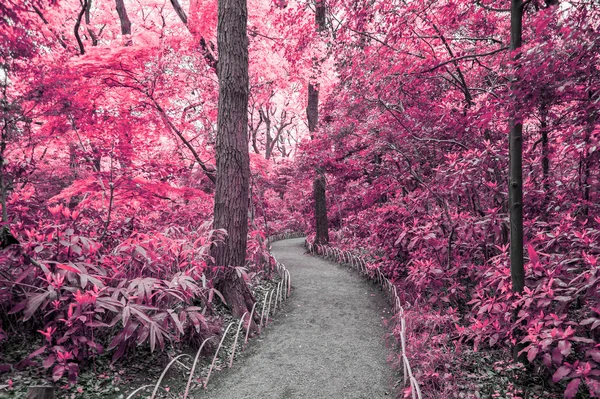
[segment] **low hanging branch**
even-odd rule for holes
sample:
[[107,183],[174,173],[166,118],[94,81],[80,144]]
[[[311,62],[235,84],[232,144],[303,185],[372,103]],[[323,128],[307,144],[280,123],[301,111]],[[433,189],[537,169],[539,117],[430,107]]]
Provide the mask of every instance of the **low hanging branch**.
[[[146,88],[133,84],[128,84],[108,76],[105,81],[120,87],[127,87],[140,93],[150,101],[151,105],[159,114],[167,126],[181,141],[189,150],[192,154],[195,160],[212,183],[216,183],[215,169],[209,169],[205,163],[201,159],[199,155],[190,142],[186,139],[181,130],[176,127],[169,117],[166,112],[158,102],[154,96],[152,91]],[[142,86],[142,83],[129,71],[123,68],[122,72],[136,83]]]
[[216,183],[215,170],[210,170],[202,160],[197,152],[191,144],[184,136],[182,132],[173,124],[164,110],[152,95],[147,94],[148,98],[152,101],[152,103],[161,116],[166,125],[177,135],[185,146],[189,149],[193,156],[195,160],[200,166],[203,171],[212,183]]

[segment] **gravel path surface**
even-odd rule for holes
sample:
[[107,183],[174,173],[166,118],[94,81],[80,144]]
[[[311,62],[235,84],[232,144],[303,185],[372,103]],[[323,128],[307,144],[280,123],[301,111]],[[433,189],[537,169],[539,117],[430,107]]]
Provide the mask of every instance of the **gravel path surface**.
[[227,399],[298,398],[377,398],[394,397],[391,388],[395,377],[386,362],[388,352],[383,339],[385,332],[382,319],[389,316],[381,292],[350,269],[307,254],[303,246],[304,239],[292,239],[277,242],[272,245],[274,254],[289,270],[292,280],[292,295],[260,338],[254,339],[249,348],[234,364],[233,368],[219,373],[210,381],[207,392],[196,393],[195,398]]

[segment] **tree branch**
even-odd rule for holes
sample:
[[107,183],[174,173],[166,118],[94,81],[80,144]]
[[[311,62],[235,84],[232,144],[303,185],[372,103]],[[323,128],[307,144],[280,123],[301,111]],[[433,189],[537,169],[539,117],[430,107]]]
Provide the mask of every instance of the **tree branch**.
[[211,181],[211,182],[216,183],[216,179],[215,174],[213,170],[209,170],[204,162],[200,159],[199,155],[194,148],[189,142],[183,135],[181,131],[173,124],[164,110],[156,100],[154,97],[146,93],[145,93],[161,116],[163,120],[172,131],[179,137],[182,142],[190,151],[198,163],[205,174]]
[[79,48],[81,56],[85,54],[85,49],[81,38],[79,34],[79,30],[81,23],[83,17],[86,12],[87,8],[87,0],[80,0],[81,6],[82,6],[81,10],[78,15],[76,23],[74,29],[74,34],[76,38]]
[[485,9],[490,11],[499,12],[509,12],[512,10],[508,9],[501,9],[490,7],[492,6],[485,5],[480,1],[482,0],[476,0],[475,3],[476,4]]
[[457,57],[443,62],[427,70],[423,71],[424,72],[431,72],[441,67],[451,63],[454,63],[461,60],[465,59],[469,59],[487,56],[490,56],[509,49],[509,48],[510,47],[506,46],[499,49],[494,50],[486,53],[473,54]]
[[172,4],[174,9],[179,17],[186,26],[188,22],[187,16],[185,12],[179,3],[178,0],[170,0],[171,4]]

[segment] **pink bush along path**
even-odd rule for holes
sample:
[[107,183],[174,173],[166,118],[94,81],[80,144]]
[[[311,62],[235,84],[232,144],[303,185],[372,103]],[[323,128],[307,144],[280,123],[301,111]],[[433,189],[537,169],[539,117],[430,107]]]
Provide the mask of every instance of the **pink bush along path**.
[[[462,1],[278,1],[248,0],[249,75],[248,144],[250,155],[247,268],[235,270],[244,281],[274,273],[263,238],[285,230],[315,232],[312,186],[317,171],[325,185],[329,239],[336,248],[371,257],[399,294],[410,334],[407,353],[424,397],[454,397],[465,383],[463,350],[511,353],[532,366],[530,376],[555,383],[567,399],[580,395],[600,396],[598,265],[600,234],[599,120],[600,74],[598,70],[600,5],[592,1],[532,0]],[[223,330],[214,310],[225,299],[215,285],[224,265],[211,266],[211,243],[224,240],[224,231],[212,228],[218,100],[217,0],[156,2],[51,0],[7,1],[0,3],[0,94],[2,102],[0,148],[0,347],[0,373],[36,366],[60,384],[72,383],[93,358],[107,352],[117,361],[139,344],[155,350],[178,344],[199,343]],[[508,194],[510,123],[522,126],[524,291],[513,292],[509,255],[510,230]],[[15,361],[2,357],[18,331],[26,331],[39,339],[29,356]],[[510,50],[511,5],[522,9],[522,46]],[[309,87],[318,88],[318,123],[309,135],[306,109]],[[252,316],[256,324],[269,308],[258,303]],[[278,304],[284,288],[272,294]]]
[[[454,397],[465,380],[452,361],[460,361],[459,352],[464,346],[480,351],[518,348],[521,356],[541,370],[541,377],[560,384],[567,399],[579,392],[600,395],[596,321],[598,304],[596,269],[600,246],[599,216],[598,135],[598,6],[528,2],[523,18],[523,46],[518,54],[508,52],[510,1],[490,3],[440,2],[387,2],[356,8],[339,4],[345,15],[336,32],[340,84],[326,104],[318,139],[306,143],[297,163],[308,176],[314,164],[326,166],[331,237],[336,247],[369,254],[398,289],[403,300],[415,305],[418,318],[407,311],[408,322],[420,338],[409,340],[411,361],[421,385],[425,397]],[[523,143],[525,288],[521,294],[513,293],[510,272],[507,188],[508,164],[507,120],[514,111],[523,126]]]

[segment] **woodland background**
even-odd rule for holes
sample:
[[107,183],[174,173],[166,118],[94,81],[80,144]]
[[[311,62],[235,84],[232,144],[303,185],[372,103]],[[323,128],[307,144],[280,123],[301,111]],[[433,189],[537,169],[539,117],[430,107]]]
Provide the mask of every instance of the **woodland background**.
[[[524,1],[522,47],[510,50],[511,1],[400,0],[378,1],[249,0],[250,93],[247,136],[250,153],[250,201],[247,266],[242,272],[247,280],[269,273],[265,237],[284,231],[315,232],[313,191],[325,193],[330,244],[372,257],[372,267],[381,267],[397,287],[407,305],[411,364],[427,398],[453,398],[475,390],[483,370],[498,382],[501,375],[527,375],[523,384],[494,386],[489,397],[523,397],[526,385],[537,384],[566,397],[600,397],[600,308],[598,299],[600,240],[600,69],[600,3],[593,1]],[[115,362],[142,346],[155,350],[196,343],[220,332],[222,317],[213,309],[220,300],[210,256],[211,244],[222,239],[224,231],[212,229],[218,94],[217,1],[208,0],[181,1],[4,0],[0,5],[0,203],[2,207],[2,248],[0,252],[0,373],[29,368],[47,369],[48,378],[69,385],[99,357],[109,355]],[[523,234],[525,253],[525,286],[522,292],[512,291],[509,255],[510,229],[508,214],[509,133],[511,120],[523,126]],[[12,359],[9,349],[26,331],[36,344],[27,357]],[[509,361],[515,345],[527,365],[519,366]]]

